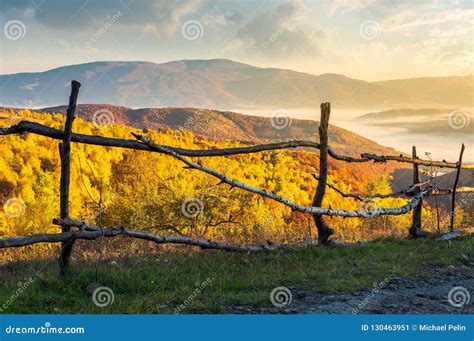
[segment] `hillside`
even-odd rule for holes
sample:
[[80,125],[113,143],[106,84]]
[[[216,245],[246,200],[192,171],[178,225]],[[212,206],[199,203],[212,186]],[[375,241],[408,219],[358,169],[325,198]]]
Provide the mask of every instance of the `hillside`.
[[321,102],[331,102],[334,107],[351,109],[360,108],[370,110],[381,107],[388,109],[395,107],[449,107],[472,106],[473,76],[411,79],[379,82],[368,82],[351,78],[338,74],[328,74],[314,75],[283,69],[257,67],[225,59],[214,59],[210,60],[184,60],[158,64],[147,62],[119,62],[105,61],[65,66],[43,72],[21,73],[0,76],[0,105],[19,107],[42,107],[62,104],[68,93],[68,84],[73,78],[84,84],[84,90],[80,94],[80,103],[110,103],[131,107],[194,107],[227,110],[242,108],[252,109],[259,108],[317,108]]
[[[245,115],[233,112],[190,108],[154,108],[134,109],[109,105],[101,105],[79,104],[76,110],[77,116],[89,121],[94,121],[94,113],[106,110],[114,122],[142,129],[145,128],[158,130],[165,128],[185,130],[210,139],[220,141],[230,140],[254,143],[259,143],[280,140],[300,139],[305,140],[318,140],[318,125],[316,121],[292,119],[290,125],[282,129],[277,129],[272,126],[272,119],[268,117],[261,117]],[[344,129],[331,125],[329,135],[331,146],[337,151],[351,155],[359,155],[364,152],[393,154],[397,152],[392,148],[381,146],[375,142]],[[64,114],[67,109],[66,105],[52,108],[39,109],[40,112],[55,112]]]

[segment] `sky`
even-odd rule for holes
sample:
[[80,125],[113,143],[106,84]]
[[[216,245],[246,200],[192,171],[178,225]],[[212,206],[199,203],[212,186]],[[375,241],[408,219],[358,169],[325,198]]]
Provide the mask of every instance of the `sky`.
[[335,73],[370,81],[428,76],[472,75],[474,68],[474,9],[473,1],[338,0],[330,1],[238,1],[194,0],[190,1],[152,0],[1,0],[0,5],[0,74],[41,71],[61,66],[103,60],[137,60],[161,63],[176,60],[226,58],[258,66],[284,68],[315,74]]

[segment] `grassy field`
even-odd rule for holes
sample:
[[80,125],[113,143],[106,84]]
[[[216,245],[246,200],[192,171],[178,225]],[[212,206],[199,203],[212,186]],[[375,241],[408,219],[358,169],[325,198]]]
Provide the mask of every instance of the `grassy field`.
[[[363,245],[323,248],[315,247],[298,251],[264,254],[235,254],[219,252],[167,252],[140,257],[130,257],[114,259],[104,257],[98,273],[98,283],[112,289],[114,296],[114,303],[101,308],[92,302],[92,295],[85,290],[88,285],[96,281],[94,260],[76,260],[70,274],[65,278],[58,278],[56,259],[11,263],[0,268],[0,307],[4,313],[172,313],[181,306],[180,313],[224,313],[226,305],[249,305],[262,307],[271,306],[269,295],[273,288],[280,286],[288,286],[304,290],[331,292],[348,292],[372,287],[389,276],[412,277],[419,274],[429,277],[429,264],[451,265],[458,266],[472,258],[472,235],[447,241],[437,241],[432,239],[416,240],[401,240],[391,239],[377,240]],[[27,281],[32,276],[32,282]]]

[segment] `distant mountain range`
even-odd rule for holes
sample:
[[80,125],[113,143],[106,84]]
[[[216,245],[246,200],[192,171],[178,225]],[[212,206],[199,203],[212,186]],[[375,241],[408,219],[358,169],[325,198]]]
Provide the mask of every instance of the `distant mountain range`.
[[277,68],[262,68],[223,59],[213,60],[186,60],[157,64],[149,62],[113,62],[107,61],[65,66],[43,72],[21,73],[0,76],[0,105],[16,107],[31,107],[35,108],[65,104],[68,98],[70,81],[76,79],[83,84],[80,94],[79,102],[96,104],[105,103],[130,107],[192,107],[228,110],[233,109],[278,108],[317,108],[321,102],[330,101],[335,108],[363,109],[369,112],[375,110],[379,111],[397,108],[453,108],[473,106],[474,76],[423,78],[370,82],[349,78],[343,75],[333,74],[314,75]]
[[[76,115],[88,121],[98,121],[94,117],[94,113],[102,113],[107,124],[112,122],[130,126],[140,129],[151,129],[158,130],[162,129],[185,130],[212,140],[229,140],[256,143],[297,139],[318,141],[318,121],[293,119],[286,122],[284,116],[280,121],[275,118],[251,116],[228,111],[220,111],[207,109],[185,108],[151,108],[133,109],[126,107],[109,105],[79,104],[76,109]],[[363,152],[392,154],[399,153],[392,148],[382,146],[371,140],[334,125],[330,125],[329,133],[330,145],[338,152],[358,156]],[[36,110],[42,112],[65,114],[67,106],[59,106]]]

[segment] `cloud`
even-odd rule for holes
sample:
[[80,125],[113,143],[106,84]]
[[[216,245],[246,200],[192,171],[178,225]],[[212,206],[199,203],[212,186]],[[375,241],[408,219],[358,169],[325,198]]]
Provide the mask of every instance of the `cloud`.
[[0,9],[6,16],[15,16],[19,17],[30,16],[35,20],[48,28],[66,30],[75,30],[79,32],[94,30],[97,25],[101,25],[106,18],[113,15],[119,11],[123,14],[118,25],[125,25],[134,26],[152,32],[165,35],[170,35],[179,31],[183,17],[196,12],[201,6],[202,0],[179,0],[175,2],[164,0],[137,1],[125,0],[120,1],[112,0],[91,0],[87,1],[81,0],[48,0],[38,1],[16,0],[1,0]]
[[277,7],[267,12],[259,14],[237,30],[236,37],[237,41],[227,45],[243,46],[251,53],[259,53],[277,58],[280,57],[288,57],[294,55],[315,55],[319,54],[318,41],[324,38],[324,32],[316,30],[312,32],[303,31],[299,27],[300,23],[305,19],[308,11],[302,1],[292,1],[294,2],[282,3]]
[[332,0],[328,13],[329,16],[333,16],[338,11],[343,13],[346,12],[357,11],[373,5],[377,0],[334,0],[333,2]]
[[471,24],[474,23],[474,9],[451,9],[435,12],[420,12],[413,10],[406,10],[396,14],[386,19],[382,23],[382,27],[384,31],[389,32],[401,31],[415,29],[421,26],[431,26],[453,22],[466,22]]
[[37,87],[39,85],[39,81],[37,78],[35,83],[27,84],[24,85],[19,87],[21,89],[26,90],[33,91],[35,87]]

